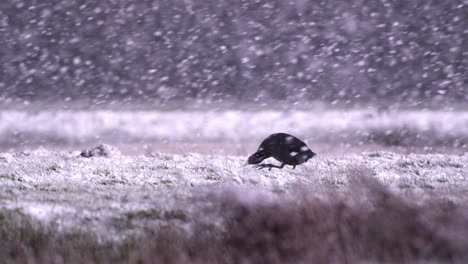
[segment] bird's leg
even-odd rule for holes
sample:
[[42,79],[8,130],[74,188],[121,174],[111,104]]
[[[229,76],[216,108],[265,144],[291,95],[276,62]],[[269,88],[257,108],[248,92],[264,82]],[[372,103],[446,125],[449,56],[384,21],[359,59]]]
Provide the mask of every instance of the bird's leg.
[[296,165],[293,165],[293,169],[297,168],[296,167]]
[[270,167],[268,166],[272,164],[255,164],[257,165],[253,165],[253,167],[260,170],[267,167]]
[[285,163],[282,163],[280,166],[272,164],[258,164],[254,166],[255,168],[259,169],[268,168],[269,172],[272,168],[277,168],[282,169],[284,167]]
[[285,166],[285,163],[280,164],[282,165],[275,167],[281,169]]

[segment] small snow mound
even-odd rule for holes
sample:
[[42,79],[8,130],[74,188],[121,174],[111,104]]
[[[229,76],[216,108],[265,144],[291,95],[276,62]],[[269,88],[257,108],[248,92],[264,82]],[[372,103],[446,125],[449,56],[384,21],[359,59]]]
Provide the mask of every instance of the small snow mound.
[[112,146],[106,144],[102,144],[98,146],[91,149],[83,150],[80,154],[81,157],[91,158],[92,157],[105,157],[107,158],[121,155],[120,151],[116,148]]

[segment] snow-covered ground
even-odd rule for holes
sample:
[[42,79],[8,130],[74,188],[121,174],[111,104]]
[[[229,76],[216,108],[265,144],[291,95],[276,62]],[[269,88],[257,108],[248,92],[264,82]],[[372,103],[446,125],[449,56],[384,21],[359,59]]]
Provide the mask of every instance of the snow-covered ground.
[[[90,230],[104,238],[116,238],[171,222],[188,229],[209,201],[201,196],[209,192],[235,189],[248,200],[250,196],[260,193],[276,197],[291,196],[304,188],[318,196],[323,192],[352,193],[352,182],[363,175],[374,178],[395,192],[418,194],[421,201],[434,192],[453,202],[467,201],[468,179],[468,112],[416,111],[388,111],[360,110],[338,111],[333,110],[273,111],[192,111],[42,110],[38,111],[18,110],[0,110],[0,157],[0,208],[16,209],[46,223],[54,223],[65,230],[76,229]],[[293,133],[304,140],[319,156],[293,170],[289,167],[282,170],[257,170],[246,164],[246,156],[256,149],[261,140],[270,134],[279,131]],[[81,150],[98,143],[108,143],[116,146],[123,154],[112,152],[110,157],[80,157]]]
[[419,199],[423,200],[425,196],[437,193],[454,202],[466,201],[468,197],[464,194],[468,189],[468,155],[414,154],[405,155],[385,152],[375,152],[328,157],[317,157],[293,170],[290,166],[282,170],[257,170],[245,164],[246,158],[242,156],[156,154],[152,156],[127,156],[116,153],[108,157],[79,157],[80,152],[55,152],[39,149],[34,151],[0,154],[0,204],[2,208],[17,209],[41,221],[54,223],[65,229],[91,230],[106,238],[117,238],[130,233],[169,222],[188,227],[203,205],[209,202],[195,197],[207,190],[219,190],[236,188],[244,193],[264,193],[274,196],[293,196],[295,191],[305,188],[318,196],[325,191],[344,193],[351,191],[353,179],[360,179],[362,175],[373,177],[394,191],[402,194],[410,190],[421,195]]
[[[139,143],[142,149],[153,143],[170,144],[177,142],[194,143],[221,142],[228,144],[256,144],[271,133],[283,131],[295,134],[311,144],[321,144],[328,143],[355,146],[374,144],[385,146],[466,148],[468,144],[468,112],[418,111],[396,111],[378,112],[371,109],[342,111],[329,110],[287,111],[134,111],[99,110],[88,111],[68,110],[48,110],[36,111],[14,110],[0,110],[0,146],[5,150],[24,146],[51,145],[49,144],[79,146],[104,142],[115,145]],[[246,154],[245,151],[229,152],[214,151],[209,153]]]

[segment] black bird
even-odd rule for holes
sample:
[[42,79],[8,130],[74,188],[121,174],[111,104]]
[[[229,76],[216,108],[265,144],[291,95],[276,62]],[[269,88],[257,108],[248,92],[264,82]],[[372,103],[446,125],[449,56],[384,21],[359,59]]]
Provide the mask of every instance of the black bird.
[[[282,168],[286,165],[292,165],[294,170],[297,165],[304,163],[316,155],[304,142],[293,136],[285,133],[275,133],[266,138],[260,145],[257,151],[248,157],[248,164],[256,164],[256,167],[260,169],[265,168],[278,168]],[[272,164],[258,164],[268,157],[272,157],[281,162],[280,166]]]

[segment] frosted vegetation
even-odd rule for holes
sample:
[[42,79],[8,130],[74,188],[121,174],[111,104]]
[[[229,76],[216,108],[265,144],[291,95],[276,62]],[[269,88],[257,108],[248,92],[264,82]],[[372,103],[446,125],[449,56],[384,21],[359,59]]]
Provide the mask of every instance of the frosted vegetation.
[[[296,257],[305,260],[309,251],[294,251],[281,255],[280,237],[257,243],[271,248],[264,252],[250,251],[256,247],[255,237],[242,237],[241,233],[253,228],[258,232],[276,236],[289,230],[287,226],[302,218],[284,220],[287,215],[305,209],[312,219],[327,218],[328,210],[348,210],[348,218],[357,213],[363,217],[374,207],[388,207],[384,213],[388,217],[400,210],[408,213],[412,210],[423,221],[430,221],[425,217],[444,217],[445,211],[432,211],[434,216],[424,209],[431,203],[457,208],[453,213],[463,212],[462,205],[468,201],[468,155],[414,154],[404,155],[382,152],[378,152],[315,158],[294,170],[289,167],[282,170],[258,170],[246,165],[245,157],[190,154],[181,155],[161,154],[150,156],[126,156],[110,146],[102,146],[104,156],[83,157],[80,152],[52,152],[44,150],[0,154],[0,184],[2,221],[18,221],[14,228],[33,228],[27,233],[36,232],[37,227],[22,226],[24,217],[30,218],[32,222],[51,227],[54,235],[44,234],[44,248],[28,256],[48,257],[59,256],[76,261],[80,259],[67,254],[67,246],[62,245],[59,252],[49,252],[48,246],[52,247],[58,237],[68,234],[73,235],[65,244],[75,248],[76,236],[89,236],[94,254],[106,243],[130,243],[134,237],[139,240],[150,234],[156,235],[147,243],[163,251],[144,251],[144,243],[135,243],[135,258],[171,256],[171,261],[177,262],[179,257],[190,253],[177,246],[191,241],[192,234],[198,239],[206,238],[205,244],[197,244],[201,249],[202,258],[245,258],[251,260],[274,257],[272,261],[290,261]],[[445,228],[459,230],[457,222],[445,223],[444,229],[437,222],[421,222],[429,228],[429,234],[443,234],[450,243],[444,243],[450,257],[432,251],[426,256],[423,248],[438,246],[425,240],[413,251],[409,252],[399,236],[397,240],[397,253],[387,257],[393,260],[456,258],[464,256],[457,248],[467,242],[444,232]],[[208,250],[216,238],[239,239],[248,246],[238,248],[239,252],[223,253],[218,257],[214,252],[224,246],[233,250],[231,243],[221,244],[212,252]],[[378,250],[367,256],[353,250],[349,252],[338,250],[337,257],[348,259],[383,259]],[[280,229],[272,229],[258,222],[263,217],[271,218],[268,212],[278,206],[276,210],[282,217],[272,218],[274,225],[279,225]],[[296,228],[304,228],[318,236],[327,228],[315,225],[295,223]],[[394,241],[385,234],[386,224],[380,220],[369,220],[371,228],[382,228],[384,240]],[[25,253],[8,243],[1,253],[18,252],[20,257]],[[327,260],[334,256],[320,251],[311,251]],[[284,240],[292,245],[309,244],[307,238],[295,242]],[[24,246],[41,247],[36,244],[29,245],[27,237],[19,240]],[[394,225],[412,229],[409,222],[398,222]],[[354,232],[351,226],[342,224],[343,232]],[[16,241],[16,236],[4,230],[10,238],[6,241]],[[356,239],[366,247],[371,247],[357,235]],[[418,237],[405,232],[410,242]],[[109,260],[115,252],[109,251],[104,259]],[[175,241],[156,242],[170,237]],[[85,255],[79,256],[88,261],[91,256]],[[168,226],[175,233],[167,235]],[[123,259],[130,257],[121,252]],[[468,220],[465,214],[460,220]],[[175,251],[166,251],[173,246]]]
[[[67,153],[51,152],[39,149],[35,151],[0,155],[0,186],[2,194],[2,207],[7,208],[17,208],[43,221],[56,221],[69,227],[94,228],[101,236],[123,235],[132,228],[121,230],[118,223],[125,220],[128,215],[154,211],[154,220],[158,223],[158,216],[175,213],[184,218],[199,209],[196,204],[189,204],[193,195],[206,189],[221,189],[234,186],[240,189],[253,190],[276,196],[294,196],[294,192],[302,188],[316,191],[315,196],[326,189],[346,193],[352,181],[358,181],[362,175],[370,176],[396,192],[433,190],[446,195],[448,199],[454,202],[465,199],[465,195],[458,196],[468,189],[468,155],[403,155],[381,152],[329,157],[315,158],[304,165],[299,166],[294,170],[288,167],[282,170],[257,170],[246,164],[245,157],[189,154],[184,155],[158,154],[151,156],[122,156],[115,150],[106,154],[109,157],[81,157],[79,152]],[[424,195],[418,199],[424,200]]]

